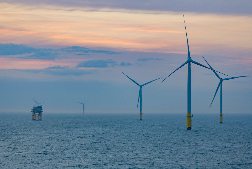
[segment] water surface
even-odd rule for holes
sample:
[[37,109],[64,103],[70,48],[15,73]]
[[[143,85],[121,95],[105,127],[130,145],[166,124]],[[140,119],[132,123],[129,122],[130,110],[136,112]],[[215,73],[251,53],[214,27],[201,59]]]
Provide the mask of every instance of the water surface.
[[186,115],[166,114],[144,114],[142,122],[138,120],[138,115],[132,115],[99,114],[94,115],[86,114],[49,114],[43,113],[43,121],[31,121],[31,114],[6,114],[2,113],[0,116],[0,163],[1,168],[252,168],[252,122],[252,115],[224,115],[223,124],[219,124],[219,115],[194,115],[192,122],[192,131],[186,131]]

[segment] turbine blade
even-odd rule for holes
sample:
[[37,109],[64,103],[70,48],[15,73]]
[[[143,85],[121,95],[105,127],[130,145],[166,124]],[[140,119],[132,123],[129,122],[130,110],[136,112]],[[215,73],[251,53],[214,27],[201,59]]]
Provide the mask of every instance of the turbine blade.
[[[214,70],[216,72],[226,76],[229,76],[224,73],[218,71],[220,71]],[[202,56],[207,63],[210,66],[210,68],[207,68],[212,70],[213,69],[210,64],[206,61],[206,59]],[[212,69],[211,68],[212,68]],[[216,74],[215,74],[216,75]],[[218,74],[217,74],[218,75]],[[217,76],[218,77],[218,76]]]
[[148,82],[140,86],[144,86],[150,83],[162,78],[163,77],[159,78],[158,78]]
[[197,65],[201,66],[205,68],[210,69],[210,68],[200,63],[193,60],[191,60],[191,62]]
[[136,84],[139,86],[141,86],[139,84],[128,76],[122,72],[123,74],[131,80]]
[[209,66],[210,68],[219,79],[220,79],[220,77],[216,72],[207,61],[202,55],[203,58]]
[[214,100],[220,86],[222,82],[223,81],[220,81],[217,88],[214,96],[210,105],[210,108]]
[[163,79],[161,83],[166,80],[167,77]]
[[85,104],[89,99],[84,102]]
[[228,80],[237,78],[244,77],[248,77],[246,76],[237,76],[239,77],[234,77],[222,79],[224,80]]
[[164,79],[161,83],[166,80],[166,78],[170,77],[171,75],[179,69],[183,67],[184,65],[188,63],[188,60],[184,63],[170,74]]
[[228,76],[230,75],[228,75],[223,73],[215,70],[215,72],[216,72],[223,75]]

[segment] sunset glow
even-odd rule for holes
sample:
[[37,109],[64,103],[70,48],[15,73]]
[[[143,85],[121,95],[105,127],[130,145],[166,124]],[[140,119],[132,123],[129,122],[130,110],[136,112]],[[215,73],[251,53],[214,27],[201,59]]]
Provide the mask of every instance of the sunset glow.
[[[76,0],[70,1],[57,0],[53,1],[36,1],[13,0],[8,2],[0,2],[0,76],[5,87],[0,88],[5,92],[11,92],[10,87],[13,83],[18,86],[21,82],[28,83],[22,87],[41,82],[56,85],[60,94],[66,91],[75,91],[68,93],[67,97],[60,97],[63,99],[76,96],[83,91],[83,96],[90,92],[90,98],[96,99],[111,96],[110,101],[101,99],[106,105],[99,107],[101,111],[110,111],[110,107],[106,106],[115,102],[118,110],[122,111],[119,100],[126,96],[121,96],[121,92],[131,88],[131,82],[121,73],[124,72],[141,84],[153,79],[161,77],[165,78],[186,61],[188,56],[187,41],[188,40],[192,59],[202,64],[207,65],[202,56],[217,70],[231,76],[252,76],[252,70],[251,66],[252,60],[252,11],[247,9],[252,5],[241,2],[233,2],[235,5],[230,5],[223,1],[203,1],[195,3],[185,1],[159,1],[117,1],[113,0],[103,1]],[[156,97],[156,109],[164,112],[173,106],[172,112],[184,112],[185,109],[177,110],[181,105],[181,98],[185,98],[186,92],[180,92],[186,90],[187,78],[187,67],[184,66],[164,82],[154,83],[147,87],[154,87],[147,98]],[[194,102],[203,108],[193,107],[199,112],[204,112],[209,103],[205,98],[211,99],[218,83],[212,71],[192,64],[192,97],[200,95]],[[247,103],[243,99],[249,100],[250,96],[242,97],[249,94],[248,90],[252,91],[250,78],[245,78],[226,83],[225,91],[239,89],[240,98],[236,98],[235,102]],[[41,86],[44,98],[51,97],[59,100],[58,96],[54,92],[48,93],[48,89]],[[250,111],[247,105],[247,109],[242,108],[244,113]],[[110,93],[104,95],[102,88]],[[129,97],[137,97],[126,92]],[[1,107],[6,105],[3,99]],[[213,9],[213,4],[220,7]],[[59,101],[65,104],[68,100]],[[230,111],[233,111],[232,105],[230,104]],[[208,93],[202,96],[198,93]],[[78,90],[73,86],[80,86]],[[20,99],[16,99],[18,105]],[[32,94],[38,92],[33,90]],[[245,4],[242,8],[240,4]],[[117,86],[118,90],[114,91]],[[82,87],[86,85],[90,87]]]
[[171,53],[184,53],[185,40],[184,19],[186,20],[187,29],[192,53],[199,54],[209,53],[214,54],[213,49],[220,46],[227,49],[232,49],[232,51],[225,53],[221,55],[229,55],[240,48],[244,50],[251,50],[251,45],[249,37],[252,37],[251,28],[252,17],[248,16],[240,16],[242,17],[233,16],[206,14],[199,15],[190,13],[183,18],[181,13],[164,12],[146,13],[145,11],[125,10],[99,9],[95,10],[79,8],[69,8],[63,7],[59,9],[57,7],[42,5],[38,6],[15,4],[1,3],[1,15],[0,20],[1,24],[0,35],[0,43],[11,43],[24,44],[34,46],[71,46],[75,45],[89,47],[104,47],[134,51],[141,51]]

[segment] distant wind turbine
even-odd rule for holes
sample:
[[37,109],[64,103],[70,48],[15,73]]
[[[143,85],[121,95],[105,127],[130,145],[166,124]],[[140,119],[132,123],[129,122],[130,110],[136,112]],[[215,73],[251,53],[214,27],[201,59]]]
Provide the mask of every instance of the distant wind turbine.
[[226,78],[222,79],[211,66],[206,60],[202,55],[203,58],[209,66],[210,68],[219,79],[220,81],[218,85],[214,96],[210,105],[210,108],[214,100],[219,88],[220,88],[220,123],[222,123],[222,83],[224,80],[228,80],[237,78],[242,77],[248,77],[246,76],[242,76],[234,77]]
[[78,102],[79,103],[83,105],[83,115],[84,113],[84,104],[90,99],[86,100],[86,101],[82,103]]
[[[187,92],[187,130],[191,130],[191,117],[193,117],[191,113],[191,63],[193,63],[197,65],[201,66],[205,68],[209,69],[211,68],[207,67],[206,66],[199,63],[191,59],[189,47],[188,38],[187,39],[188,55],[187,61],[184,63],[174,71],[161,82],[161,83],[163,82],[175,72],[179,69],[183,67],[184,65],[188,64],[188,75]],[[186,38],[187,36],[187,31],[186,33]],[[186,31],[186,27],[185,25],[185,29]],[[218,72],[222,74],[224,73]],[[184,18],[184,15],[183,16]],[[185,24],[185,21],[184,22]]]
[[[123,74],[136,84],[140,87],[138,99],[138,103],[139,103],[139,98],[140,100],[140,120],[142,120],[142,113],[143,115],[142,110],[142,87],[146,85],[159,79],[161,78],[158,78],[143,84],[144,85],[139,85],[136,81],[132,79],[128,76],[122,72]],[[137,105],[138,108],[138,104]]]

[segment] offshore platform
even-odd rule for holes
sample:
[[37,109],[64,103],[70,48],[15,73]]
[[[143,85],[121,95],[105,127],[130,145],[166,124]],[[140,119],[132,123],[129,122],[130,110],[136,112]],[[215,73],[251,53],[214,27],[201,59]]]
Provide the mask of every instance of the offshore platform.
[[32,116],[32,120],[37,120],[35,119],[42,120],[42,111],[43,113],[42,109],[43,111],[41,103],[37,103],[34,99],[32,99],[36,102],[37,106],[33,106],[32,110],[31,108]]

